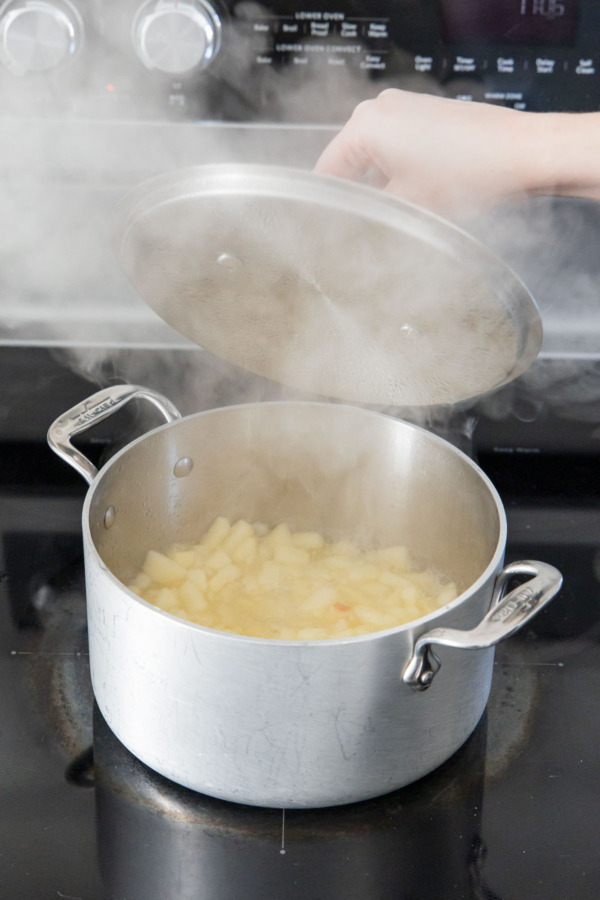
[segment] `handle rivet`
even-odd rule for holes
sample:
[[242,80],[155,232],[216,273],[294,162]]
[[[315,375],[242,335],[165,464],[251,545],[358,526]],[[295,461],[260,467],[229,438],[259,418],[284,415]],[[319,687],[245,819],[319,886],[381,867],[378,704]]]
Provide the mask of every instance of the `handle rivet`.
[[189,457],[181,457],[175,464],[173,468],[173,474],[178,478],[182,478],[187,476],[191,473],[194,464],[192,459]]
[[104,525],[106,529],[111,528],[115,521],[116,517],[116,512],[115,507],[111,505],[107,509],[104,516]]
[[224,252],[217,257],[217,263],[226,270],[233,272],[237,271],[242,265],[242,261],[234,255],[230,253]]

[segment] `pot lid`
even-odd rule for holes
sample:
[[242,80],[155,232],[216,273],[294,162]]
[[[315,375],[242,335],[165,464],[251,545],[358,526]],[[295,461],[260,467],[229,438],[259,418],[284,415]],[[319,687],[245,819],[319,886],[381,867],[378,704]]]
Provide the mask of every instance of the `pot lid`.
[[149,180],[125,197],[120,206],[119,253],[124,270],[145,302],[172,327],[213,354],[254,373],[288,386],[333,398],[360,403],[402,407],[452,403],[469,399],[501,386],[524,372],[538,354],[542,339],[541,319],[534,301],[520,280],[501,260],[460,229],[433,214],[362,185],[298,170],[266,166],[225,164],[190,168]]

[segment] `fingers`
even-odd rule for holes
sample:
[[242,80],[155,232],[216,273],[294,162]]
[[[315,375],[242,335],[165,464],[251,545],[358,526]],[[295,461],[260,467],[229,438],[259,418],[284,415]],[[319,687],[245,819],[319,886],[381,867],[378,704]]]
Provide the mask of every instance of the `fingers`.
[[369,186],[381,190],[389,190],[391,183],[387,175],[380,169],[375,166],[372,166],[365,175],[364,179]]
[[529,133],[537,115],[489,105],[388,88],[375,98],[359,103],[348,122],[323,151],[314,168],[314,172],[360,181],[450,218],[469,218],[515,192],[531,189],[531,165],[525,161],[531,157],[521,135]]
[[369,157],[355,142],[348,124],[329,144],[322,153],[314,167],[314,172],[318,174],[332,175],[352,180],[362,179],[367,173],[371,164]]
[[367,100],[357,105],[351,117],[343,128],[323,151],[314,168],[315,173],[331,175],[353,180],[363,180],[376,163],[372,151],[373,135],[370,121],[373,116],[375,100]]

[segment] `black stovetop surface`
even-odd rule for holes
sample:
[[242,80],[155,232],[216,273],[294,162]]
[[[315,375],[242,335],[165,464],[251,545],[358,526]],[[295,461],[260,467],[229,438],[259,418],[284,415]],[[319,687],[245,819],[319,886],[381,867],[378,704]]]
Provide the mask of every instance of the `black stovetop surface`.
[[[265,897],[300,900],[593,900],[600,895],[600,505],[598,455],[481,450],[478,460],[496,484],[510,520],[507,559],[532,558],[555,564],[565,575],[561,593],[519,634],[498,646],[488,710],[470,740],[446,764],[420,782],[377,800],[328,810],[264,810],[225,803],[182,789],[150,771],[129,754],[111,733],[94,704],[89,678],[80,520],[85,485],[31,433],[15,434],[13,428],[0,445],[0,897],[25,899],[134,900],[252,900]],[[57,375],[58,394],[39,417],[40,431],[86,391]],[[29,397],[19,415],[32,415]]]

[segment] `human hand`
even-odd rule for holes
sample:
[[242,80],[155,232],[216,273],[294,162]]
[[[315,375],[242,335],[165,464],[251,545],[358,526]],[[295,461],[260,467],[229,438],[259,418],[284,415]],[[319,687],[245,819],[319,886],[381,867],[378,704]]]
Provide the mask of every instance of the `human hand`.
[[395,195],[448,217],[462,219],[476,214],[506,198],[539,188],[538,114],[473,102],[456,100],[388,88],[375,99],[360,103],[345,126],[324,150],[315,167],[314,172],[365,181]]

